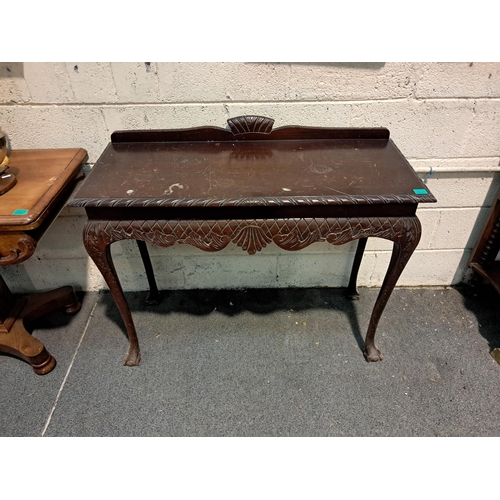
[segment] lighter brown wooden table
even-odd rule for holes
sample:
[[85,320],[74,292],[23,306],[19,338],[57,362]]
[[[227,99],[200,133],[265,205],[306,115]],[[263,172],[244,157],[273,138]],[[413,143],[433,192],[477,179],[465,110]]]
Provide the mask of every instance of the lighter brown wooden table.
[[[0,266],[19,264],[32,256],[40,239],[62,208],[74,187],[83,162],[88,158],[85,149],[73,148],[69,149],[19,150],[11,152],[9,172],[15,173],[18,183],[11,190],[0,197]],[[27,325],[37,318],[57,308],[65,307],[67,313],[73,314],[79,311],[81,306],[72,288],[68,286],[45,292],[16,299],[0,275],[0,351],[20,358],[28,362],[36,373],[42,375],[51,371],[55,366],[56,362],[41,342],[29,333]]]

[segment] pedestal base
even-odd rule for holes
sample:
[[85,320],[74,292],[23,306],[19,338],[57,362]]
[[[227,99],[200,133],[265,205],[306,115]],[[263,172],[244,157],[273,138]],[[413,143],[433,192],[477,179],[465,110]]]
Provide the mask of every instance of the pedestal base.
[[31,322],[44,315],[63,306],[67,314],[75,314],[82,308],[71,286],[67,286],[50,291],[28,296],[16,302],[12,308],[10,313],[4,322],[0,323],[0,351],[17,357],[29,363],[36,374],[43,375],[49,373],[56,366],[56,360],[45,348],[42,342],[31,335],[26,328],[25,322]]

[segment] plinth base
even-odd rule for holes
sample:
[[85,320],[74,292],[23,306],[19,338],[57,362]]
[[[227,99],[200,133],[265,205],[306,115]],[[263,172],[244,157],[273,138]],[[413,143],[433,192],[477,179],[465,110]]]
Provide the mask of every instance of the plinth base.
[[56,366],[56,360],[46,349],[42,342],[31,335],[26,328],[25,322],[31,322],[59,308],[64,307],[67,314],[75,314],[82,308],[71,286],[67,286],[50,291],[28,296],[16,302],[6,320],[0,324],[0,352],[8,353],[25,361],[31,365],[35,373],[42,375],[49,373]]

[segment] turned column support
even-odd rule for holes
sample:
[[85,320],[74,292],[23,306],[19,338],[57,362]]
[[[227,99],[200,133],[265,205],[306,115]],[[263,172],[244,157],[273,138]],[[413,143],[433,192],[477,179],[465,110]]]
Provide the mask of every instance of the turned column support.
[[53,290],[24,297],[18,300],[14,300],[3,279],[0,276],[0,289],[2,305],[0,309],[0,352],[8,353],[25,361],[30,364],[36,374],[44,375],[52,371],[56,364],[55,358],[51,355],[40,341],[31,335],[25,322],[29,323],[54,310],[64,307],[66,314],[76,314],[82,307],[71,286],[63,287]]

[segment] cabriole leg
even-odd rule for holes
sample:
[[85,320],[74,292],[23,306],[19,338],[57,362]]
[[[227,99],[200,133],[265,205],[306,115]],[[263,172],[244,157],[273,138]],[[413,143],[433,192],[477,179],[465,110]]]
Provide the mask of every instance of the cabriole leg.
[[406,229],[398,240],[394,242],[393,250],[390,263],[383,283],[376,301],[370,320],[365,341],[365,350],[364,354],[365,358],[368,362],[374,362],[382,360],[383,356],[375,344],[375,334],[381,315],[398,280],[406,265],[418,244],[420,237],[420,223],[416,217],[405,220]]
[[136,240],[138,245],[143,263],[148,281],[149,286],[150,290],[146,300],[146,305],[158,305],[161,301],[161,296],[158,290],[151,261],[147,247],[146,243],[141,240]]
[[114,266],[110,249],[111,241],[104,232],[99,231],[99,223],[87,222],[84,231],[84,243],[86,250],[102,274],[111,292],[125,325],[129,340],[129,348],[124,360],[124,365],[129,366],[135,366],[139,364],[140,360],[140,350],[136,331],[129,306],[125,297]]
[[349,283],[346,292],[346,297],[351,300],[359,300],[359,293],[357,289],[357,278],[360,266],[364,252],[367,242],[367,238],[359,238],[357,248],[354,260],[351,274]]

